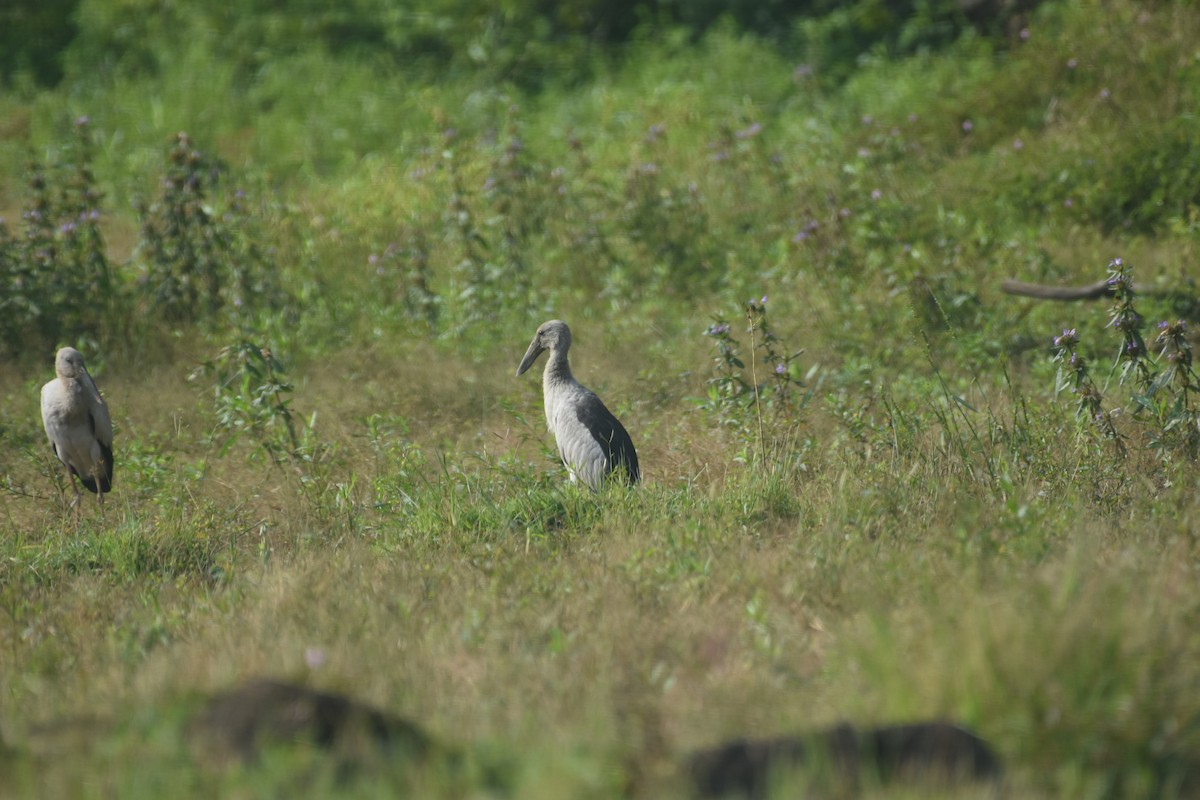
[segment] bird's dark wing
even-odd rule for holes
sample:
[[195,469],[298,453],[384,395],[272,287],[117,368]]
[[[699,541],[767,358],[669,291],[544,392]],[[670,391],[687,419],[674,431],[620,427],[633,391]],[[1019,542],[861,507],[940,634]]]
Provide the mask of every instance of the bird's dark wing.
[[98,476],[101,491],[106,493],[111,491],[113,481],[114,467],[113,452],[110,446],[101,441],[100,447],[104,462],[104,473]]
[[576,407],[577,418],[603,451],[607,462],[607,473],[622,468],[632,482],[637,483],[640,479],[640,471],[636,451],[628,433],[620,422],[594,393],[589,392]]

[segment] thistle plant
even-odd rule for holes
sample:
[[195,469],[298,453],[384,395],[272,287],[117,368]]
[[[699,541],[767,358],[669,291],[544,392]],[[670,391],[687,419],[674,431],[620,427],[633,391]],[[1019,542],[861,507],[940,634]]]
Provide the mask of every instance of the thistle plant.
[[[1118,257],[1108,265],[1108,284],[1114,300],[1108,326],[1121,334],[1121,342],[1113,369],[1118,372],[1121,384],[1130,384],[1130,419],[1143,427],[1148,445],[1164,458],[1180,450],[1190,458],[1200,457],[1200,414],[1196,401],[1200,380],[1192,365],[1192,352],[1186,322],[1159,322],[1153,345],[1158,351],[1157,360],[1151,353],[1142,333],[1144,319],[1136,308],[1132,268]],[[1068,329],[1054,339],[1055,361],[1061,364],[1056,383],[1058,393],[1068,388],[1077,398],[1079,413],[1088,416],[1105,435],[1114,441],[1120,453],[1125,455],[1125,446],[1113,420],[1114,411],[1104,412],[1102,395],[1090,373],[1087,361],[1079,351],[1079,338],[1075,329]]]
[[1111,413],[1103,410],[1103,395],[1091,376],[1087,359],[1078,351],[1079,341],[1077,329],[1064,329],[1061,335],[1054,337],[1054,361],[1060,364],[1056,380],[1056,394],[1068,389],[1077,399],[1077,409],[1079,414],[1086,417],[1108,438],[1113,441],[1120,455],[1125,455],[1125,449]]
[[1188,326],[1183,320],[1173,322],[1161,321],[1157,327],[1158,333],[1153,343],[1159,348],[1159,361],[1166,365],[1155,375],[1144,396],[1138,399],[1144,407],[1153,411],[1158,428],[1151,440],[1151,447],[1165,454],[1174,447],[1179,447],[1190,458],[1200,457],[1200,412],[1197,408],[1196,397],[1200,381],[1192,366],[1192,351],[1188,336]]
[[368,263],[373,269],[382,293],[393,298],[394,302],[387,304],[400,310],[407,320],[422,325],[432,334],[438,331],[440,312],[443,299],[433,288],[433,275],[429,252],[429,246],[423,231],[417,224],[404,228],[401,241],[389,243],[381,252],[373,252],[368,257]]
[[176,137],[167,159],[167,170],[162,182],[162,193],[158,201],[148,208],[142,206],[138,209],[142,224],[142,237],[138,255],[145,265],[148,275],[147,287],[152,292],[155,305],[166,319],[173,321],[191,321],[215,313],[221,305],[222,254],[226,247],[211,209],[210,196],[220,173],[219,164],[194,147],[188,134],[180,132]]
[[441,134],[442,144],[440,167],[448,178],[450,195],[443,220],[448,237],[461,251],[461,256],[454,269],[457,291],[453,308],[457,317],[457,328],[461,331],[488,315],[489,304],[486,297],[487,275],[487,243],[477,222],[464,174],[464,161],[458,142],[459,134],[456,128],[446,125]]
[[[23,232],[15,237],[0,220],[0,284],[5,288],[0,303],[0,337],[13,348],[30,345],[32,336],[45,344],[67,338],[97,338],[111,321],[125,316],[112,307],[120,302],[99,227],[101,193],[97,188],[91,165],[91,142],[88,117],[79,117],[73,124],[73,138],[57,150],[58,157],[45,162],[31,161],[27,168],[27,198],[22,216]],[[80,297],[88,297],[90,302],[80,303]]]
[[227,198],[218,189],[224,165],[195,146],[186,132],[177,134],[169,151],[160,197],[150,206],[138,203],[142,231],[135,258],[146,272],[146,289],[157,312],[170,323],[206,322],[212,325],[223,312],[228,314],[234,327],[245,330],[251,326],[255,310],[284,308],[290,300],[275,275],[243,191],[239,190]]
[[1132,377],[1137,387],[1144,391],[1148,389],[1154,377],[1154,370],[1148,358],[1147,346],[1141,333],[1144,323],[1143,316],[1135,309],[1135,294],[1132,270],[1120,257],[1109,263],[1107,281],[1115,300],[1109,325],[1122,334],[1122,343],[1117,355],[1117,363],[1120,367],[1122,383]]
[[782,434],[799,422],[800,411],[811,395],[796,373],[796,361],[803,351],[788,352],[771,327],[767,311],[767,296],[751,299],[742,308],[749,340],[749,355],[743,359],[741,342],[733,335],[731,322],[721,314],[716,316],[703,334],[713,339],[713,377],[707,381],[708,393],[698,404],[717,419],[718,423],[733,430],[748,443],[756,443],[759,459],[765,463],[770,448]]
[[1164,384],[1172,384],[1176,386],[1183,407],[1191,412],[1195,407],[1195,396],[1200,384],[1192,367],[1192,350],[1188,337],[1188,326],[1182,319],[1171,323],[1163,321],[1158,324],[1158,332],[1154,344],[1160,348],[1159,359],[1167,363],[1162,375]]

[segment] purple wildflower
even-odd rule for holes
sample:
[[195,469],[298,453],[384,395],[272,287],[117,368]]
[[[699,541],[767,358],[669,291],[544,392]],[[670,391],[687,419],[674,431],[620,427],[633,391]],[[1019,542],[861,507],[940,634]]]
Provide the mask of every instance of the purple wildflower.
[[326,653],[320,647],[309,647],[305,648],[304,655],[305,663],[311,669],[317,669],[321,667],[326,663],[327,659]]
[[1064,329],[1061,335],[1053,338],[1055,347],[1069,347],[1078,343],[1077,329],[1072,328],[1070,329]]
[[762,128],[762,124],[756,121],[744,129],[740,130],[735,133],[736,138],[741,139],[748,139],[753,138],[761,132]]

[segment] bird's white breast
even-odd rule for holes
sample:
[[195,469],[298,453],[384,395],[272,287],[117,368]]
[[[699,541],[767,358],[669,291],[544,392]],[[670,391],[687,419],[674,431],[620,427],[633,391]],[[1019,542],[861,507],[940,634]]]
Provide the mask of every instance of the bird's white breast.
[[42,408],[44,427],[61,460],[88,474],[101,459],[102,455],[90,421],[88,407],[84,397],[84,387],[75,379],[58,378],[46,384],[42,391]]

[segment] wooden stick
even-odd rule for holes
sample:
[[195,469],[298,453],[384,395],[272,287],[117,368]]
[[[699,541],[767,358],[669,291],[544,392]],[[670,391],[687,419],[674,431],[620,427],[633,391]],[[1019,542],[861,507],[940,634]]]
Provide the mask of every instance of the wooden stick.
[[[1010,294],[1048,300],[1065,301],[1089,300],[1112,296],[1115,288],[1106,280],[1083,286],[1055,286],[1030,283],[1009,279],[1003,282],[1001,286],[1003,291]],[[1137,295],[1169,297],[1179,293],[1177,291],[1144,284],[1134,284],[1134,290]]]

